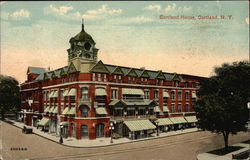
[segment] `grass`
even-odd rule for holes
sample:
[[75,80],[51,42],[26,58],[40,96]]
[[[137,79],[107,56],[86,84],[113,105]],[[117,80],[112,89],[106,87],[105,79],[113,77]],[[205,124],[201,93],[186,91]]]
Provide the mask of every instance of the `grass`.
[[243,148],[244,147],[236,146],[230,146],[226,149],[224,148],[218,149],[208,152],[209,153],[222,156],[222,155],[226,155],[227,154],[238,150]]

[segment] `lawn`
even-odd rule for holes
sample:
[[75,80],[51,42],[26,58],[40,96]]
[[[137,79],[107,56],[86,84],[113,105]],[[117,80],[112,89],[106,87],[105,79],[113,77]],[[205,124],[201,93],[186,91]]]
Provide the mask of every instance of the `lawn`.
[[224,148],[218,149],[208,152],[209,153],[222,156],[223,155],[236,151],[243,148],[244,147],[236,146],[230,146],[226,149]]

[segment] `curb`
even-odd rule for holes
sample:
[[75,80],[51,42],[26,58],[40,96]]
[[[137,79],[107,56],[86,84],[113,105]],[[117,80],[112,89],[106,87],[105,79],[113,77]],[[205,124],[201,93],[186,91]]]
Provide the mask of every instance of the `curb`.
[[[120,143],[104,145],[94,146],[85,147],[77,146],[73,146],[65,144],[62,143],[62,144],[57,141],[51,139],[43,136],[39,134],[32,132],[32,134],[33,134],[46,139],[52,142],[54,142],[58,144],[66,147],[75,148],[100,148],[112,146],[121,145],[130,143],[134,143],[138,142],[151,140],[164,138],[168,137],[172,137],[182,135],[188,134],[196,132],[203,132],[200,130],[195,131],[188,132],[172,135],[171,135],[160,137],[150,138],[146,139],[132,140],[128,142],[124,142]],[[13,124],[11,124],[5,121],[3,121],[1,122],[7,123],[17,128],[22,129],[22,128],[17,126]]]

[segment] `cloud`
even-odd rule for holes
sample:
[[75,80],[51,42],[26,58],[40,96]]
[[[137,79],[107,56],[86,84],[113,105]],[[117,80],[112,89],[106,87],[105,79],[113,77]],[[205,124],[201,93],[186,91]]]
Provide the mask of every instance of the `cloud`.
[[68,13],[68,11],[73,10],[73,7],[71,6],[63,6],[55,7],[55,6],[51,4],[46,8],[45,12],[49,13],[49,12],[53,13],[57,15],[66,15],[64,14]]
[[192,11],[192,7],[182,6],[184,7],[178,7],[174,2],[172,5],[168,5],[165,9],[166,12],[187,12]]
[[0,5],[2,5],[6,3],[6,1],[0,1]]
[[18,20],[29,19],[31,16],[31,12],[27,11],[29,10],[22,9],[21,10],[15,11],[11,13],[7,12],[1,12],[1,19],[6,20]]
[[153,5],[150,5],[144,8],[147,10],[155,10],[159,11],[161,8],[161,6],[157,4]]
[[249,18],[248,16],[245,20],[248,25],[249,23]]
[[52,5],[50,5],[44,9],[45,14],[49,15],[49,14],[59,18],[61,18],[69,20],[78,20],[82,18],[87,19],[103,19],[109,17],[107,16],[112,16],[121,14],[122,13],[122,9],[112,9],[108,8],[108,5],[103,5],[99,8],[94,10],[88,10],[84,13],[78,12],[80,11],[75,11],[73,7],[71,6],[61,6],[57,7],[51,4]]
[[21,10],[13,12],[14,13],[9,14],[10,17],[17,20],[25,19],[30,18],[31,14],[28,10],[22,9]]

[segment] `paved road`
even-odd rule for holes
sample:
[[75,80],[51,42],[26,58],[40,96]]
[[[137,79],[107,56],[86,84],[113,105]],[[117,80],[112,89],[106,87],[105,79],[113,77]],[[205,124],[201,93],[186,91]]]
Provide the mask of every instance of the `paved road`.
[[[48,160],[100,160],[148,160],[195,160],[197,154],[211,150],[217,148],[223,147],[223,137],[218,135],[207,132],[198,132],[187,134],[163,138],[132,143],[119,145],[110,146],[95,148],[75,148],[63,146],[33,134],[27,135],[22,133],[20,129],[13,126],[4,122],[0,127],[2,136],[3,156],[4,160],[18,160],[25,159]],[[249,137],[248,133],[241,133],[235,136],[230,136],[230,144],[239,142],[248,139]],[[14,147],[17,148],[27,148],[27,151],[14,151],[10,149]]]

